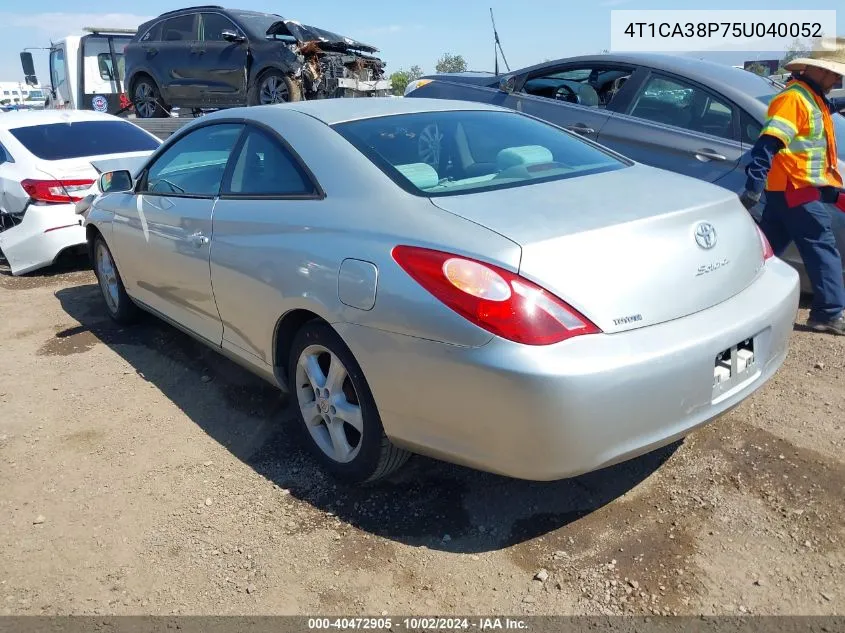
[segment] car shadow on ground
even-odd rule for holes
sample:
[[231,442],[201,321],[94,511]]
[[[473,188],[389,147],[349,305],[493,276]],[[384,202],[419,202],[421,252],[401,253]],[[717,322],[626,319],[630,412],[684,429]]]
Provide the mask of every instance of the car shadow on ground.
[[[157,318],[145,315],[139,324],[125,328],[108,319],[97,285],[88,283],[55,292],[65,311],[81,324],[57,333],[50,349],[76,353],[102,341],[173,402],[199,427],[258,473],[301,500],[368,533],[407,544],[460,553],[490,551],[531,540],[572,523],[627,493],[659,468],[681,446],[679,442],[628,462],[580,477],[554,482],[527,482],[484,473],[416,455],[391,479],[366,487],[347,487],[331,481],[308,455],[294,425],[291,405],[278,390]],[[87,346],[73,341],[88,341]]]

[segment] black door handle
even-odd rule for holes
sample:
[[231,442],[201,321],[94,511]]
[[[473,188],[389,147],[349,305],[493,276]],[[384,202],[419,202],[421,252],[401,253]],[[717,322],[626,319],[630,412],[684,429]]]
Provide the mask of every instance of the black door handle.
[[158,49],[154,47],[145,47],[145,51],[146,51],[148,55],[155,55],[158,53]]

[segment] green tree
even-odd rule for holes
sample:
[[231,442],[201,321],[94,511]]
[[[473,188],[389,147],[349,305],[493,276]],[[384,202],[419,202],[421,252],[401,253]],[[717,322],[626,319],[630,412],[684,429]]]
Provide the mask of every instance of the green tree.
[[795,38],[780,61],[780,66],[778,69],[777,74],[788,74],[789,72],[783,67],[795,58],[807,56],[812,48],[808,44],[799,38]]
[[436,65],[436,73],[450,73],[465,72],[467,69],[467,63],[461,55],[453,55],[449,53],[445,53],[438,61]]
[[761,76],[768,76],[769,72],[767,67],[765,65],[758,63],[753,63],[748,66],[746,70],[747,70]]
[[393,94],[402,96],[408,84],[413,81],[420,78],[424,73],[421,67],[417,65],[413,65],[409,70],[400,69],[391,74],[389,78],[391,83]]

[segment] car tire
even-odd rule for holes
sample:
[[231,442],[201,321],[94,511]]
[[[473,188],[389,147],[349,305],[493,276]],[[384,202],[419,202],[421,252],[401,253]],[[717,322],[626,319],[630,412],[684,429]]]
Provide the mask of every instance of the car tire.
[[390,475],[404,464],[412,454],[393,445],[385,433],[375,401],[360,366],[340,336],[326,323],[313,321],[304,325],[295,335],[288,360],[289,383],[300,430],[305,442],[316,459],[333,477],[346,484],[360,484],[372,482]]
[[[271,103],[296,102],[302,100],[301,91],[299,85],[291,78],[278,70],[269,70],[260,74],[253,83],[249,91],[247,106],[267,105]],[[268,102],[265,95],[264,101],[262,101],[262,92],[266,87],[271,94],[275,92],[281,99],[277,101]]]
[[141,75],[133,81],[131,96],[136,116],[143,119],[158,118],[164,118],[169,116],[167,110],[163,101],[160,90],[153,79],[147,75]]
[[93,267],[106,308],[113,320],[122,325],[127,325],[137,321],[140,311],[138,307],[127,294],[125,288],[110,251],[103,237],[98,235],[94,242],[93,252],[94,256]]

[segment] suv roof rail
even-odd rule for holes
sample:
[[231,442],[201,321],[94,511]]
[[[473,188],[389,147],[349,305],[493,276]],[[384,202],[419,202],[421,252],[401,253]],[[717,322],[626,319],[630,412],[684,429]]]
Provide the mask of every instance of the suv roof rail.
[[188,11],[198,10],[205,9],[215,9],[224,10],[224,6],[214,5],[199,5],[197,6],[185,7],[178,9],[165,12],[161,13],[158,18],[169,15],[183,12]]
[[99,27],[84,27],[82,30],[89,33],[96,34],[135,34],[138,29],[121,28]]

